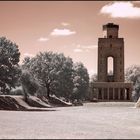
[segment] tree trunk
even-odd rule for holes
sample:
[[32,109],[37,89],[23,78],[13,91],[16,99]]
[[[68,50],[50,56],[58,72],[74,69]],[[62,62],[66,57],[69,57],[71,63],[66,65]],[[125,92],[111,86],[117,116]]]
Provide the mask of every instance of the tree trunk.
[[50,83],[46,83],[47,94],[48,100],[50,97]]
[[47,97],[50,98],[50,88],[48,86],[47,93]]
[[26,90],[24,86],[21,87],[23,87],[24,97],[25,102],[28,102],[28,92],[27,94]]

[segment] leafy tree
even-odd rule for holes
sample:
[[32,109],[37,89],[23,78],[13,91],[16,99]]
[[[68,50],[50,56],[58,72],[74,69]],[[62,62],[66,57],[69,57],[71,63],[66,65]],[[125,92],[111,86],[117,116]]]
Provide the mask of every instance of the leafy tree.
[[73,81],[72,77],[73,71],[73,62],[71,58],[67,57],[66,57],[62,54],[57,54],[56,56],[55,54],[54,60],[55,60],[54,64],[57,64],[57,70],[56,70],[58,74],[57,76],[57,80],[55,80],[55,84],[56,82],[54,89],[55,91],[53,92],[57,95],[56,96],[60,97],[64,97],[68,100],[69,100],[72,93],[73,87]]
[[113,71],[111,70],[109,70],[108,75],[111,76],[113,75]]
[[74,70],[73,75],[73,80],[74,86],[72,98],[75,99],[84,99],[87,93],[89,84],[89,75],[86,68],[84,66],[81,62],[79,63],[75,63],[73,67]]
[[125,77],[126,81],[131,82],[133,83],[133,87],[132,98],[134,101],[137,101],[140,96],[140,66],[138,65],[133,65],[129,67],[126,69]]
[[140,73],[140,66],[138,65],[133,65],[131,66],[126,69],[125,76],[125,80],[129,82],[130,82],[134,83],[132,84],[135,85],[137,77]]
[[57,96],[61,96],[68,97],[73,87],[72,86],[72,78],[71,80],[72,72],[72,61],[70,58],[66,58],[63,54],[58,54],[50,52],[43,52],[45,53],[40,53],[33,58],[29,59],[30,58],[26,58],[22,67],[29,70],[31,74],[35,76],[41,86],[46,88],[48,98],[50,98],[50,94],[54,94]]
[[4,37],[1,37],[0,40],[0,91],[4,94],[10,93],[9,92],[12,87],[15,87],[15,83],[16,83],[20,75],[21,71],[18,65],[20,54],[19,50],[17,45]]
[[21,75],[20,79],[22,86],[25,98],[25,101],[29,100],[28,99],[29,94],[32,95],[34,95],[39,88],[39,86],[36,79],[26,70],[23,70]]
[[91,76],[90,82],[93,82],[91,83],[96,82],[97,82],[97,74],[95,74]]
[[97,82],[97,74],[95,74],[91,76],[89,83],[89,85],[87,97],[88,100],[91,100],[96,97],[96,93],[94,92],[96,92],[94,88],[93,89],[94,85],[94,82]]

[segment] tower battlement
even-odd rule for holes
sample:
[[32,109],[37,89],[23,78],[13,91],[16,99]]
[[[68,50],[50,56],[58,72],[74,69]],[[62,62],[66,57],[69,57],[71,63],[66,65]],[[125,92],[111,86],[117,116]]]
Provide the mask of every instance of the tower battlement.
[[109,24],[103,25],[103,37],[106,38],[118,38],[119,25],[118,25],[111,23],[107,23]]
[[104,25],[103,26],[103,30],[106,30],[108,28],[115,28],[119,29],[119,25],[117,25],[113,23],[108,23]]

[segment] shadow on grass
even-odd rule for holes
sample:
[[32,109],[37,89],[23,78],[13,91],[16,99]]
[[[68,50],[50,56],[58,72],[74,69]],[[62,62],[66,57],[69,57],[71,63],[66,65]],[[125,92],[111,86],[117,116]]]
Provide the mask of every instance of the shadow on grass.
[[37,108],[39,109],[25,109],[21,110],[7,109],[0,109],[0,111],[11,111],[24,112],[22,111],[27,112],[34,112],[32,111],[36,112],[34,111],[40,112],[41,110],[41,112],[45,111],[43,112],[48,111],[58,111],[55,109],[43,109]]
[[30,111],[28,112],[33,111],[58,111],[54,109],[28,109],[26,110],[22,110],[25,111]]

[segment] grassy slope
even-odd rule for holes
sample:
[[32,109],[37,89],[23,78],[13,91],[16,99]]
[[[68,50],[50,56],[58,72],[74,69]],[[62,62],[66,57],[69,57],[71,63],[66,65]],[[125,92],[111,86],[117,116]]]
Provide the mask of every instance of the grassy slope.
[[51,104],[48,104],[40,99],[34,96],[30,96],[28,99],[28,103],[27,104],[24,100],[24,97],[23,96],[7,95],[0,95],[0,110],[15,110],[28,111],[41,110],[39,111],[44,110],[52,110],[48,108],[52,108],[52,104],[53,106],[56,102],[56,105],[61,106],[71,106],[71,104],[69,103],[67,103],[63,101],[58,98],[54,97],[51,97]]

